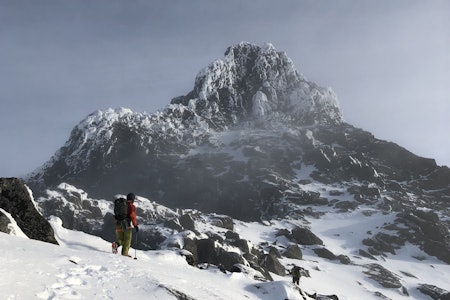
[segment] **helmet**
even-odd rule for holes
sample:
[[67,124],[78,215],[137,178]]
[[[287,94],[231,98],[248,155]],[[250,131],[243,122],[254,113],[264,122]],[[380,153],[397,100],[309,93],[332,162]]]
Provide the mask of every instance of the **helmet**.
[[135,199],[135,194],[133,193],[129,193],[127,196],[127,200],[131,200],[133,203]]

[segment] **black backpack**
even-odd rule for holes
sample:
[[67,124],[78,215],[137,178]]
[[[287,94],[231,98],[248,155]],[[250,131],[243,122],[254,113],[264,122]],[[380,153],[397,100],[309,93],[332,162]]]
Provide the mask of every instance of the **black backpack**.
[[124,198],[119,198],[114,200],[114,214],[117,221],[121,221],[128,217],[128,209],[127,200]]
[[294,266],[292,270],[292,275],[295,277],[300,277],[300,273],[301,269],[299,266]]

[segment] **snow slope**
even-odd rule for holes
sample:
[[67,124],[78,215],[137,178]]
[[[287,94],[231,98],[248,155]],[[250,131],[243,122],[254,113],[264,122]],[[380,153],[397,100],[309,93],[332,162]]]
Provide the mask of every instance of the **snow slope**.
[[[333,253],[346,255],[351,258],[352,263],[348,265],[341,264],[339,261],[320,258],[312,250],[315,246],[302,246],[303,260],[298,260],[283,258],[283,264],[288,267],[294,264],[301,266],[309,271],[311,277],[302,277],[300,286],[302,290],[310,294],[315,292],[328,295],[335,294],[341,299],[384,299],[375,295],[380,292],[389,299],[433,299],[418,291],[417,287],[422,284],[436,285],[446,290],[450,290],[450,265],[444,263],[434,257],[427,255],[415,245],[407,244],[398,251],[396,255],[388,255],[376,261],[360,256],[355,249],[359,248],[363,236],[367,236],[370,231],[390,221],[392,216],[376,213],[367,218],[362,209],[354,212],[335,214],[327,214],[319,219],[307,218],[316,235],[322,239],[327,249]],[[255,243],[273,240],[275,244],[282,244],[284,237],[276,237],[273,233],[273,228],[285,228],[290,226],[284,221],[270,223],[270,227],[260,223],[247,223],[241,222],[237,224],[235,230],[245,239],[250,239]],[[390,288],[384,288],[378,283],[362,273],[367,269],[363,266],[373,263],[383,265],[400,278],[401,284],[407,289],[409,296],[402,293],[402,289]],[[282,277],[272,274],[275,280],[287,280],[287,277]]]
[[[238,273],[223,273],[214,266],[210,266],[205,270],[190,266],[176,251],[167,250],[149,251],[131,250],[130,254],[138,258],[135,260],[110,253],[110,244],[98,237],[62,228],[60,218],[52,217],[50,221],[60,246],[54,245],[17,236],[0,233],[0,247],[2,251],[0,262],[3,271],[0,275],[0,286],[3,299],[184,299],[302,299],[299,292],[290,282],[290,277],[273,275],[274,282],[263,282],[255,280],[250,274]],[[381,288],[378,284],[362,274],[362,263],[368,259],[356,256],[350,251],[345,254],[345,249],[354,249],[354,245],[348,244],[348,235],[364,235],[368,229],[388,220],[381,214],[375,214],[368,220],[361,212],[355,211],[356,216],[330,215],[319,220],[309,220],[315,230],[332,252],[350,255],[357,265],[343,265],[335,261],[326,260],[318,257],[307,247],[303,248],[303,260],[282,259],[284,264],[289,265],[294,263],[308,269],[312,277],[302,277],[300,287],[308,293],[337,294],[340,299],[380,299],[373,293]],[[448,278],[450,266],[432,257],[423,257],[423,252],[411,245],[407,245],[400,253],[385,258],[384,265],[388,265],[392,271],[402,277],[401,283],[408,289],[410,296],[403,295],[398,289],[383,289],[383,294],[392,299],[432,299],[418,291],[415,287],[420,283],[434,284],[443,288],[450,289]],[[276,237],[267,238],[273,231],[273,226],[288,224],[273,224],[269,226],[259,223],[236,222],[236,230],[243,237],[256,243]],[[414,259],[413,256],[422,256],[423,260]],[[349,220],[359,220],[363,226]],[[339,227],[335,226],[340,218]],[[412,276],[401,276],[408,273]]]
[[203,270],[188,265],[183,257],[169,250],[143,252],[131,250],[130,254],[138,256],[136,260],[110,253],[110,244],[100,238],[62,228],[60,220],[54,217],[51,222],[56,234],[59,246],[11,235],[0,233],[0,247],[2,251],[0,262],[2,269],[0,276],[0,288],[2,292],[2,299],[169,299],[178,299],[176,295],[185,295],[187,299],[277,299],[299,299],[299,293],[285,280],[273,282],[263,282],[257,281],[241,273],[223,273],[214,267]]

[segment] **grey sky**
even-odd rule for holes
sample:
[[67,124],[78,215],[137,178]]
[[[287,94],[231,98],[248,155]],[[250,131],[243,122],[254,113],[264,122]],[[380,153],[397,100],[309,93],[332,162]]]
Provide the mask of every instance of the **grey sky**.
[[450,42],[450,1],[426,0],[421,1],[407,0],[302,1],[298,0],[229,0],[225,1],[203,0],[120,1],[116,0],[26,0],[0,0],[0,139],[0,176],[19,176],[31,171],[45,162],[64,144],[74,126],[92,111],[112,107],[128,107],[137,112],[152,112],[165,107],[173,97],[185,94],[192,89],[197,72],[214,60],[222,57],[227,47],[244,40],[261,45],[270,41],[277,50],[286,52],[301,73],[321,86],[331,86],[337,94],[347,122],[371,132],[378,138],[395,142],[416,154],[436,159],[439,165],[450,165]]

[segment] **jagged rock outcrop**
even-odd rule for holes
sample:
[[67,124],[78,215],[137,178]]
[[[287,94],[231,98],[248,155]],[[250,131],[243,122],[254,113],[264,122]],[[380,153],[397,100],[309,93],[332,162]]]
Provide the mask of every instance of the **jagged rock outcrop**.
[[[331,89],[320,88],[316,84],[309,82],[297,72],[293,63],[284,52],[277,52],[271,44],[261,47],[248,43],[243,42],[228,48],[223,59],[215,61],[197,75],[194,89],[185,96],[178,97],[172,100],[171,104],[181,104],[189,108],[204,119],[215,129],[221,129],[248,119],[249,117],[258,119],[269,116],[276,117],[280,114],[294,118],[298,124],[310,125],[316,123],[338,123],[343,120],[336,96]],[[188,116],[196,116],[192,114]]]
[[[16,178],[0,178],[0,208],[1,208],[10,214],[24,234],[30,238],[33,239],[51,243],[58,244],[54,236],[54,232],[50,225],[37,210],[29,190],[21,180]],[[3,214],[1,214],[3,232],[9,233],[6,228],[10,220]]]
[[398,229],[402,239],[409,241],[414,244],[418,244],[422,247],[424,251],[431,255],[435,256],[447,263],[450,264],[450,235],[448,227],[440,219],[436,212],[417,209],[413,209],[408,212],[399,214],[398,222],[407,225],[410,229],[409,231]]

